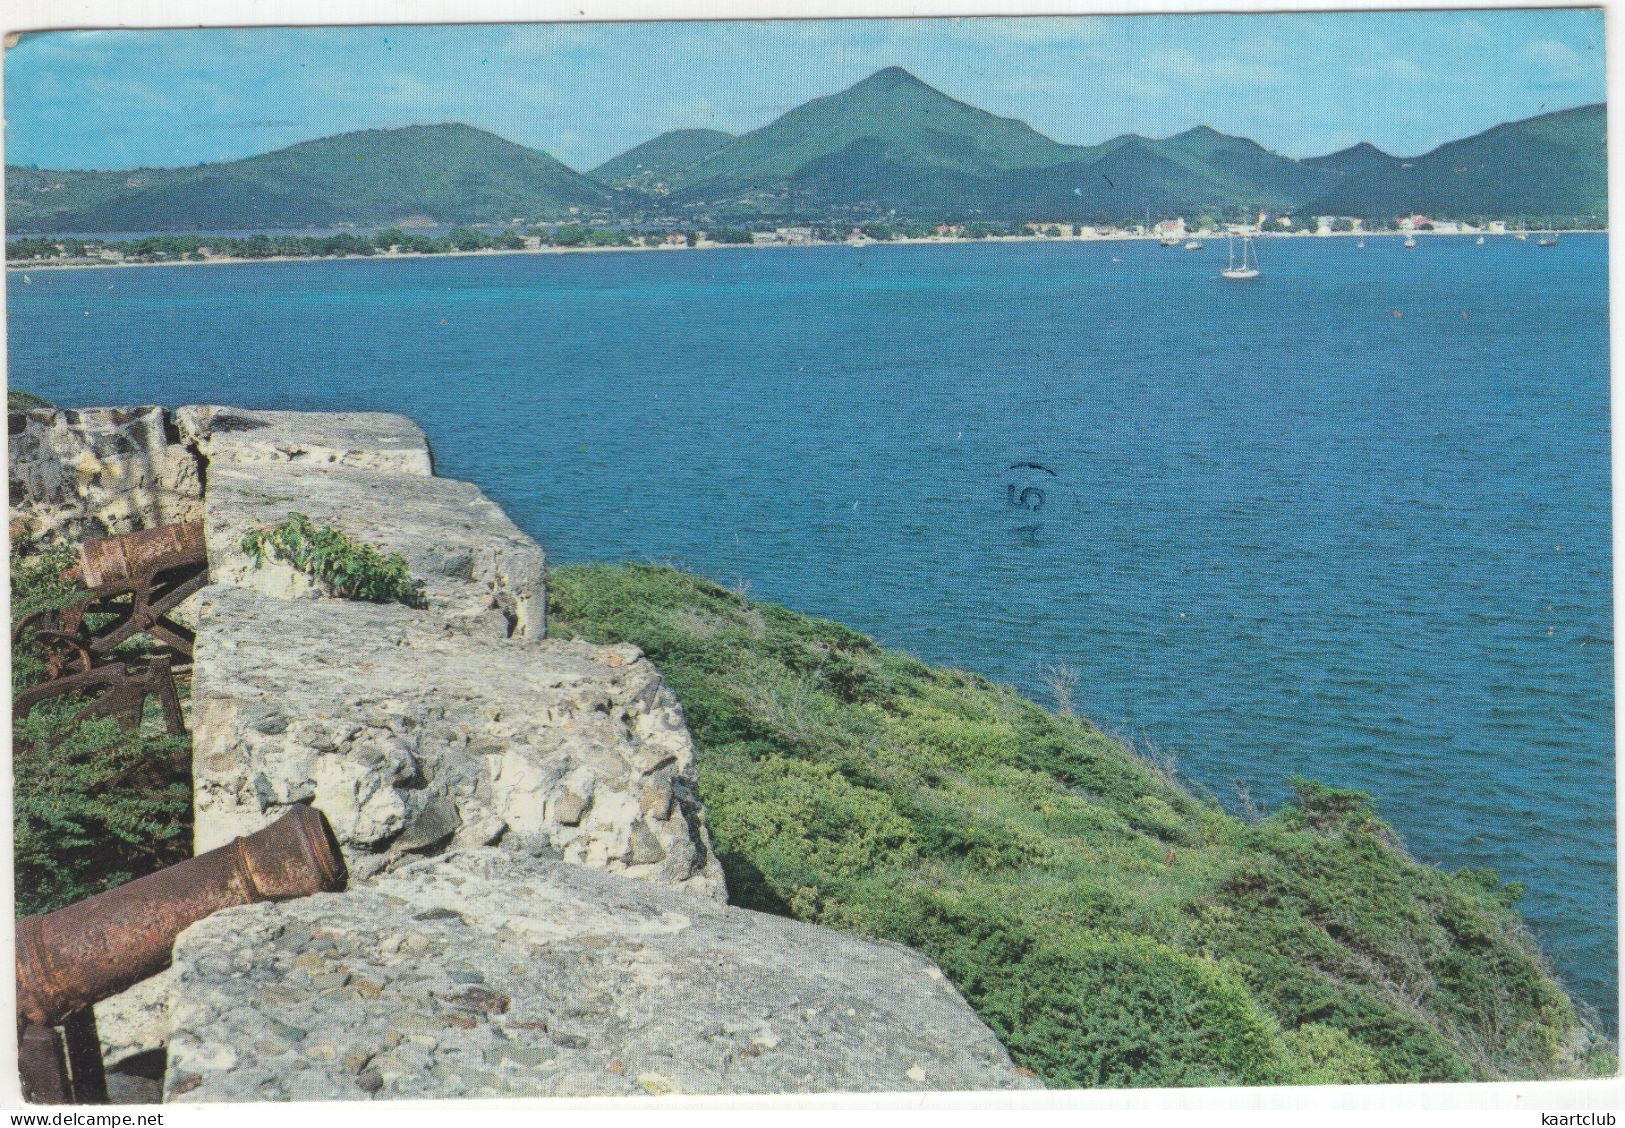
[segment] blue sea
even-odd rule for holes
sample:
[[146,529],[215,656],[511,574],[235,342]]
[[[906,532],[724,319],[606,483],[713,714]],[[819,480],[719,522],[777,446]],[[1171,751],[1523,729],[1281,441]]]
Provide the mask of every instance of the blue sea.
[[1162,756],[1229,806],[1280,803],[1295,773],[1371,792],[1419,861],[1488,868],[1529,887],[1522,909],[1561,977],[1614,1026],[1617,1012],[1606,239],[1566,235],[1560,245],[1434,237],[1408,252],[1393,238],[1264,241],[1257,282],[1221,282],[1222,243],[1194,253],[1142,243],[998,244],[350,261],[8,274],[10,380],[61,404],[222,402],[262,408],[405,411],[428,432],[441,474],[475,480],[560,562],[629,559],[677,563],[802,611],[841,620],[926,660],[973,669],[1047,699],[1045,668],[1062,662],[1076,672],[1078,709]]

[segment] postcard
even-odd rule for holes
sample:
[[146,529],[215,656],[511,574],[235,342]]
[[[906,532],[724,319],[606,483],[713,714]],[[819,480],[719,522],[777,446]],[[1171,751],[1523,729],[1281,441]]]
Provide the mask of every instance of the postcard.
[[20,1093],[32,1105],[978,1093],[1017,1103],[1045,1090],[1331,1087],[1617,1078],[1618,1009],[1605,65],[1601,8],[26,30],[3,54],[14,864]]

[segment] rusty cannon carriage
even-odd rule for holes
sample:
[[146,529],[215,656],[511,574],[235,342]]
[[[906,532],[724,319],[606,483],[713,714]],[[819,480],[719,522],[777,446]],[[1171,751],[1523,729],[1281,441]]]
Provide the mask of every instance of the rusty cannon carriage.
[[[117,716],[130,728],[139,724],[147,697],[155,695],[161,703],[168,731],[177,735],[185,730],[171,670],[173,660],[191,661],[194,632],[169,617],[173,609],[208,583],[208,568],[201,520],[88,541],[81,547],[79,563],[69,574],[78,588],[61,605],[25,615],[12,625],[11,642],[29,647],[43,662],[47,679],[14,696],[13,715],[18,718],[43,700],[75,692],[92,698],[80,716]],[[117,649],[138,635],[147,635],[169,653],[122,659]]]
[[347,877],[342,855],[325,815],[301,804],[263,830],[60,910],[19,920],[16,927],[19,1070],[24,1097],[35,1104],[106,1103],[106,1082],[92,1006],[168,967],[175,938],[190,925],[221,909],[255,902],[286,900],[344,888]]
[[[36,1103],[105,1103],[106,1081],[92,1006],[169,966],[174,939],[185,927],[222,908],[259,901],[285,899],[344,888],[345,872],[341,854],[323,815],[307,807],[297,808],[256,834],[51,913],[25,918],[17,923],[17,1006],[19,1069],[25,1098]],[[51,698],[78,694],[84,701],[75,718],[114,717],[129,731],[140,727],[149,698],[157,697],[167,731],[178,736],[186,731],[172,666],[192,659],[194,634],[169,614],[209,581],[201,520],[88,541],[81,546],[77,566],[62,574],[75,588],[54,606],[22,617],[12,625],[11,644],[29,649],[43,664],[45,678],[13,695],[14,721]],[[133,650],[124,645],[143,634],[158,647]]]

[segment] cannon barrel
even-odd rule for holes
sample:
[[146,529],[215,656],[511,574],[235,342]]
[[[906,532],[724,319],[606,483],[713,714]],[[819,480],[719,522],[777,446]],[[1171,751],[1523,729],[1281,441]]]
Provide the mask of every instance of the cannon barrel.
[[277,821],[252,835],[51,913],[24,918],[17,923],[17,1014],[19,1023],[55,1025],[75,1011],[106,998],[164,969],[171,962],[174,939],[189,925],[221,909],[253,902],[283,900],[344,888],[346,873],[341,853],[323,814],[300,804]]
[[120,535],[86,541],[80,549],[80,574],[86,587],[92,589],[105,585],[131,582],[144,573],[149,575],[160,567],[192,561],[201,562],[205,557],[204,524],[201,519],[185,523],[157,527]]

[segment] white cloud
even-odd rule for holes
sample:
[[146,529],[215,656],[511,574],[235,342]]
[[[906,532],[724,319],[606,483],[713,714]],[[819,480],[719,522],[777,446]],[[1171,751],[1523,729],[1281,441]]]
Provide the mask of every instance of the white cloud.
[[1385,80],[1398,79],[1410,82],[1428,82],[1435,78],[1434,74],[1410,59],[1395,57],[1385,57],[1376,61],[1374,65],[1352,68],[1348,73],[1353,77],[1367,79]]
[[1585,60],[1571,48],[1561,42],[1553,40],[1540,40],[1529,44],[1525,52],[1525,57],[1545,70],[1547,79],[1569,82],[1584,77],[1587,70]]
[[1148,67],[1159,74],[1190,84],[1213,84],[1278,85],[1286,80],[1286,74],[1278,68],[1222,55],[1200,59],[1184,48],[1175,48],[1152,53],[1146,60]]
[[1174,92],[1167,84],[1142,72],[1120,71],[1113,71],[1104,76],[1100,84],[1102,88],[1129,98],[1142,98],[1150,100],[1162,100],[1170,97]]
[[1389,58],[1381,61],[1380,69],[1390,76],[1412,81],[1425,81],[1432,77],[1431,73],[1411,60],[1403,58]]

